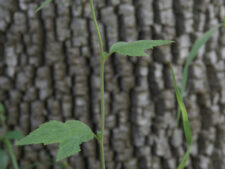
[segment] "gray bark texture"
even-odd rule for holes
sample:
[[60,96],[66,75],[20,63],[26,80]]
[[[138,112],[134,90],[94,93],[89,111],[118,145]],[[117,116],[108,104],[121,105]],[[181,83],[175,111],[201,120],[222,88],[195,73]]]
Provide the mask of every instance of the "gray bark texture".
[[[225,0],[94,0],[105,48],[109,49],[112,44],[118,41],[128,41],[142,39],[164,39],[177,41],[171,46],[164,46],[149,52],[148,57],[131,57],[114,55],[107,61],[105,69],[105,94],[106,118],[105,141],[105,155],[107,169],[175,169],[186,150],[186,142],[182,127],[176,128],[176,115],[177,105],[174,92],[169,64],[171,61],[174,65],[175,73],[180,85],[184,64],[194,40],[214,25],[221,23],[225,14]],[[6,108],[7,118],[7,123],[10,129],[20,129],[26,134],[35,129],[42,123],[49,120],[60,120],[77,119],[89,124],[94,131],[99,130],[100,112],[100,61],[98,43],[88,0],[55,0],[48,6],[35,15],[34,11],[42,1],[26,0],[0,0],[0,100]],[[184,100],[188,110],[193,136],[193,145],[190,158],[187,164],[187,169],[225,169],[225,36],[225,29],[220,29],[200,51],[196,59],[191,65],[187,89]],[[55,169],[60,167],[48,164],[54,160],[57,152],[56,145],[45,146],[39,145],[33,146],[15,147],[16,154],[22,169],[34,163],[34,169]],[[81,153],[69,158],[69,163],[73,169],[100,169],[98,146],[95,141],[83,144]]]

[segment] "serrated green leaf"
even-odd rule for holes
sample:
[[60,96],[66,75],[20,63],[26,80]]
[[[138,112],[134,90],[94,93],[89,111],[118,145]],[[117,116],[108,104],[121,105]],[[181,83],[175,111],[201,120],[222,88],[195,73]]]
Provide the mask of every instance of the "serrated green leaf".
[[92,139],[93,139],[94,135],[93,133],[88,126],[83,123],[79,121],[74,120],[70,120],[64,123],[56,121],[51,121],[43,124],[37,129],[32,132],[27,136],[19,141],[16,145],[20,145],[37,144],[42,143],[46,145],[49,144],[55,143],[59,143],[59,150],[57,156],[57,161],[65,158],[80,151],[80,149],[79,145],[84,142],[86,142]]
[[188,145],[191,145],[192,143],[192,137],[191,130],[188,117],[185,105],[184,106],[183,100],[180,93],[179,89],[178,89],[176,80],[172,64],[171,66],[172,78],[173,79],[174,87],[176,94],[177,101],[181,110],[182,114],[183,125],[185,133],[185,135]]
[[65,142],[60,143],[59,147],[59,151],[58,152],[56,161],[62,160],[63,159],[76,153],[80,152],[80,148],[79,144],[80,144],[79,138],[74,137],[72,138],[68,138],[70,139],[63,141]]
[[6,169],[8,165],[9,161],[9,159],[7,153],[3,150],[0,149],[0,169]]
[[4,136],[7,138],[13,140],[13,139],[18,140],[24,137],[23,133],[21,131],[15,130],[14,131],[10,131]]
[[[191,63],[195,58],[196,57],[199,50],[210,38],[216,31],[221,25],[218,25],[212,28],[208,31],[202,36],[196,40],[193,46],[189,55],[185,64],[185,65],[182,78],[181,95],[182,98],[183,96],[183,95],[186,89],[186,86],[188,77],[188,73],[189,67]],[[180,107],[178,107],[177,114],[177,120],[176,120],[178,125],[179,125],[180,113]]]
[[44,0],[46,1],[42,3],[40,7],[36,9],[35,13],[36,13],[43,8],[49,4],[52,0]]
[[21,145],[34,144],[38,144],[42,143],[46,145],[49,144],[55,143],[59,143],[63,141],[68,137],[67,134],[66,135],[68,129],[66,128],[65,124],[62,123],[57,121],[51,121],[40,125],[40,127],[32,132],[27,136],[21,139],[16,145]]
[[115,53],[115,52],[121,54],[121,55],[136,56],[147,56],[147,55],[144,50],[151,49],[158,46],[165,45],[172,43],[174,41],[162,40],[139,40],[141,41],[127,42],[118,42],[113,45],[112,46],[110,49],[110,54]]

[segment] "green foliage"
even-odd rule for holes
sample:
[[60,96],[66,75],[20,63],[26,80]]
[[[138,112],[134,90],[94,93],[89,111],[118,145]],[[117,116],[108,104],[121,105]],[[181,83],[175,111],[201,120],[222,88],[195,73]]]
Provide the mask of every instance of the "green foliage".
[[68,164],[67,162],[62,162],[64,163],[59,164],[60,168],[63,169],[71,169],[71,168]]
[[223,23],[224,29],[225,27],[225,18],[224,16]]
[[162,40],[139,40],[141,41],[127,42],[118,42],[113,45],[112,46],[109,53],[111,54],[115,52],[121,54],[121,55],[136,56],[147,56],[147,55],[144,51],[144,50],[151,49],[158,46],[165,45],[172,43],[174,41]]
[[[2,104],[1,102],[0,105],[0,121],[2,121],[2,123],[6,123],[5,122],[6,119],[4,115],[5,110],[3,105]],[[5,124],[3,124],[3,125],[4,125]]]
[[192,136],[189,122],[187,113],[186,108],[183,102],[183,100],[180,93],[179,89],[178,89],[176,80],[174,72],[172,65],[171,66],[172,76],[174,84],[175,91],[176,93],[177,102],[178,102],[180,108],[181,108],[183,123],[183,125],[185,133],[186,139],[188,143],[188,145],[191,145],[192,143]]
[[2,103],[0,103],[0,114],[3,114],[5,112],[4,105],[3,107]]
[[189,146],[188,149],[182,159],[178,167],[176,168],[179,169],[184,169],[185,166],[190,154],[191,146]]
[[52,0],[44,0],[46,1],[42,3],[40,7],[36,9],[35,13],[36,13],[43,8],[49,4]]
[[[36,144],[42,143],[46,145],[54,143],[59,143],[59,149],[57,157],[57,161],[65,158],[80,151],[80,144],[87,141],[91,140],[95,136],[100,144],[101,160],[101,168],[105,169],[104,160],[103,140],[104,122],[105,117],[104,110],[104,65],[105,61],[110,55],[114,53],[118,53],[122,55],[135,56],[147,56],[145,50],[154,48],[155,47],[172,43],[172,41],[162,40],[143,40],[132,42],[119,42],[114,44],[110,49],[109,53],[104,52],[103,48],[101,35],[98,26],[94,10],[93,0],[90,0],[91,9],[94,23],[96,28],[100,46],[100,51],[102,59],[101,62],[101,83],[101,102],[101,109],[102,113],[101,122],[101,132],[97,132],[97,135],[94,135],[90,129],[84,124],[78,121],[72,120],[63,123],[55,121],[51,121],[43,124],[40,127],[18,142],[17,145]],[[177,86],[176,81],[173,70],[171,66],[176,94],[177,99],[182,112],[183,122],[186,137],[189,147],[178,168],[179,169],[183,169],[189,156],[190,151],[190,147],[192,143],[192,137],[186,109],[182,100],[183,90],[181,94]],[[198,50],[199,43],[202,43],[207,40],[207,38],[196,42],[195,46],[196,45],[191,53],[189,62],[193,60]],[[49,4],[53,0],[47,0],[35,11],[37,12]]]
[[[184,91],[185,91],[188,77],[188,73],[189,67],[191,63],[195,58],[196,57],[199,50],[210,38],[216,31],[221,25],[218,25],[212,28],[208,31],[201,37],[196,40],[187,59],[184,69],[182,79],[181,93],[181,97],[183,97]],[[179,106],[177,113],[177,124],[179,124],[180,114],[180,108]]]
[[0,113],[0,121],[5,122],[5,120],[6,120],[4,115]]
[[48,144],[59,143],[59,148],[57,156],[57,161],[61,160],[80,151],[80,147],[79,145],[84,142],[86,142],[92,139],[93,139],[94,135],[88,126],[83,123],[79,121],[74,120],[70,120],[64,123],[63,123],[56,121],[50,121],[43,124],[37,129],[32,132],[27,136],[20,140],[16,145],[20,145],[37,144],[42,143],[46,145]]
[[210,38],[221,25],[218,25],[214,27],[204,34],[203,36],[196,40],[193,46],[186,62],[183,74],[182,86],[181,91],[181,93],[182,95],[186,87],[187,80],[188,74],[188,70],[189,66],[196,56],[199,50]]
[[0,149],[0,169],[6,169],[8,165],[9,160],[8,157],[7,153],[3,150]]
[[2,143],[6,151],[7,148],[9,154],[4,151],[5,150],[0,150],[0,169],[5,168],[7,168],[8,164],[8,159],[10,155],[11,159],[14,169],[19,169],[15,156],[14,152],[13,151],[12,145],[11,143],[6,136],[8,134],[6,122],[5,110],[3,105],[4,104],[0,103],[0,123],[3,131],[0,136],[0,143]]
[[177,101],[180,107],[182,114],[183,125],[188,146],[188,149],[183,158],[181,161],[180,166],[179,164],[178,169],[183,169],[185,167],[187,159],[188,159],[190,152],[190,148],[192,144],[192,137],[191,130],[188,117],[187,113],[186,108],[182,99],[181,94],[177,86],[177,84],[173,68],[172,64],[171,66],[172,78],[173,79],[174,87],[176,95]]
[[5,137],[10,140],[18,140],[24,137],[23,133],[22,132],[17,130],[12,130],[14,131],[8,131],[10,132],[6,133]]

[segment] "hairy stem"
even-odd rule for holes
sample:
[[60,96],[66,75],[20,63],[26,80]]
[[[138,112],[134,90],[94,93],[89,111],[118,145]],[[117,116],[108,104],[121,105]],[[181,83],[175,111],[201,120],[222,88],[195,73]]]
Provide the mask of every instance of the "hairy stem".
[[90,2],[92,14],[93,19],[97,33],[98,37],[100,50],[101,58],[101,68],[100,72],[101,84],[101,132],[99,138],[97,139],[99,143],[100,152],[101,160],[101,169],[105,169],[104,149],[104,137],[103,139],[104,132],[105,116],[104,99],[104,69],[105,59],[104,55],[103,44],[100,31],[98,25],[95,13],[94,8],[93,0],[90,0]]

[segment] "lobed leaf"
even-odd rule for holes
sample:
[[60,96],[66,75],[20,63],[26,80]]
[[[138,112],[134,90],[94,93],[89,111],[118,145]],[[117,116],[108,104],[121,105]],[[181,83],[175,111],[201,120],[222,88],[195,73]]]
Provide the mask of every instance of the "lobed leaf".
[[49,144],[55,143],[59,143],[59,148],[57,156],[57,161],[61,160],[67,157],[80,151],[80,144],[81,144],[90,140],[94,138],[94,134],[93,133],[88,126],[81,122],[76,120],[69,120],[64,123],[56,121],[50,121],[43,124],[37,129],[32,132],[27,136],[21,139],[16,145],[22,145],[37,144],[42,143],[46,145]]
[[7,153],[3,150],[0,149],[0,169],[7,169],[8,163],[9,163],[9,159]]
[[49,4],[52,0],[44,0],[46,1],[42,3],[41,6],[36,9],[35,12],[36,13],[43,8]]
[[[181,97],[183,97],[184,91],[185,91],[188,77],[188,74],[189,66],[191,63],[195,58],[196,57],[199,50],[210,38],[221,25],[218,25],[212,28],[208,31],[201,37],[196,40],[193,46],[189,55],[185,64],[185,65],[182,78],[181,95]],[[177,114],[177,124],[179,124],[180,115],[181,111],[180,113],[180,107],[178,107]]]
[[158,46],[165,45],[172,43],[174,41],[162,40],[139,40],[141,41],[127,42],[118,42],[113,45],[112,46],[109,53],[111,54],[116,52],[122,55],[135,56],[147,56],[147,55],[144,51],[144,50],[151,49]]
[[49,144],[62,142],[64,140],[68,137],[66,133],[67,133],[67,129],[65,125],[63,123],[56,121],[51,121],[40,125],[40,127],[32,132],[27,136],[20,140],[16,145],[21,145],[34,144],[38,144],[42,143],[46,145]]

